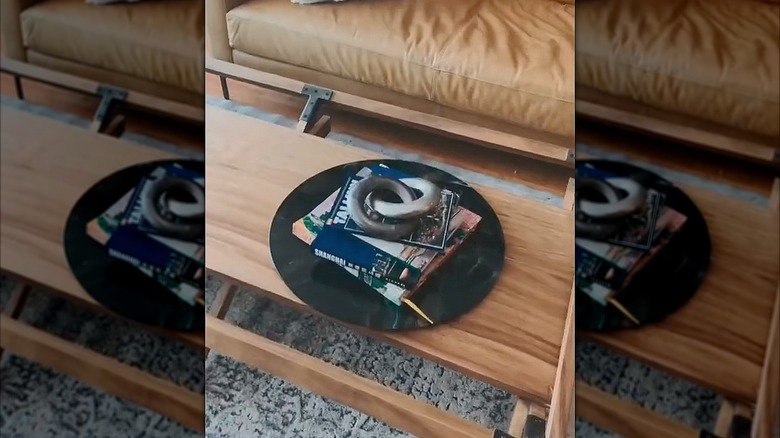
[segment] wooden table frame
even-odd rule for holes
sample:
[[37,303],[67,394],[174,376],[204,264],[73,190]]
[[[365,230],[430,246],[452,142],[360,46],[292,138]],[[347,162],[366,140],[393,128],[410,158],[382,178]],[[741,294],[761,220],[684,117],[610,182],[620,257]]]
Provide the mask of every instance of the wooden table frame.
[[[577,416],[587,420],[602,428],[629,438],[737,438],[741,437],[760,438],[769,438],[778,418],[780,387],[780,281],[777,287],[768,321],[768,330],[765,336],[765,346],[759,380],[754,391],[745,399],[738,399],[728,394],[722,394],[724,398],[714,431],[699,430],[606,393],[580,381],[575,384]],[[591,340],[603,345],[619,354],[638,359],[686,380],[694,380],[701,385],[719,392],[717,382],[704,380],[692,374],[676,369],[675,365],[664,363],[663,358],[647,357],[628,347],[632,344],[609,334],[577,333],[578,338]],[[779,222],[778,209],[780,202],[780,178],[775,178],[766,211],[769,221]],[[719,208],[718,202],[725,202],[725,209],[735,208],[739,204],[728,205],[728,198],[716,195],[711,197],[705,208]],[[665,332],[662,326],[666,323],[662,322],[644,330],[648,339]],[[717,257],[717,245],[713,245],[713,257]],[[718,368],[719,364],[715,361],[710,367]],[[780,269],[780,259],[774,270]]]
[[[551,398],[548,405],[519,398],[507,432],[491,430],[364,378],[233,325],[224,319],[237,287],[244,286],[262,293],[256,286],[241,283],[211,270],[211,274],[224,281],[208,311],[206,326],[206,347],[265,371],[311,391],[356,409],[398,428],[422,437],[451,438],[501,437],[524,438],[560,438],[573,435],[574,343],[573,318],[573,288],[569,301]],[[564,166],[570,164],[570,149],[559,145],[543,144],[484,129],[339,92],[332,92],[327,103],[336,103],[345,108],[452,138],[464,140],[487,147],[497,147],[546,161],[554,161]],[[305,87],[314,87],[296,81],[224,62],[211,59],[207,61],[207,72],[220,76],[225,98],[229,97],[226,78],[289,93],[302,93]],[[326,137],[330,130],[330,119],[327,115],[315,120],[309,112],[309,117],[302,117],[296,128],[300,132],[321,137]],[[568,180],[562,209],[571,210],[573,203],[573,179]],[[358,332],[392,342],[383,332],[353,327]],[[294,302],[283,302],[304,311],[315,313],[310,307]]]
[[0,72],[13,75],[17,98],[24,100],[22,79],[31,80],[82,93],[95,96],[101,99],[90,126],[90,130],[115,136],[120,136],[125,128],[125,117],[117,113],[118,107],[123,104],[138,108],[148,112],[192,123],[203,124],[204,120],[203,108],[169,100],[135,91],[123,89],[110,85],[4,57],[0,59]]
[[[160,413],[196,431],[204,432],[205,399],[204,395],[121,362],[27,324],[19,319],[28,296],[33,287],[66,299],[79,306],[123,319],[100,305],[75,282],[66,264],[64,252],[49,253],[54,244],[47,241],[45,248],[22,249],[16,241],[25,240],[25,231],[13,222],[23,220],[13,204],[4,204],[4,219],[2,224],[2,245],[5,250],[1,269],[3,274],[15,279],[16,284],[0,320],[0,348],[4,353],[11,352],[43,366],[74,377],[92,386]],[[44,135],[58,135],[59,144],[76,155],[101,151],[107,166],[125,167],[130,164],[158,159],[173,158],[171,154],[130,144],[80,128],[25,113],[12,108],[5,108],[2,117],[9,124],[3,127],[3,171],[14,171],[18,160],[25,161],[23,148],[40,146],[31,135],[40,132]],[[175,332],[138,324],[140,328],[175,340],[200,351],[205,349],[202,333]],[[11,183],[2,186],[4,196],[14,194]],[[64,217],[71,206],[59,206]],[[94,140],[102,143],[97,147],[88,147]],[[16,142],[25,146],[11,145]],[[10,149],[16,152],[6,154]]]
[[773,167],[780,167],[780,139],[765,137],[732,129],[727,129],[717,123],[707,122],[691,117],[667,113],[642,104],[619,98],[582,86],[577,86],[576,112],[578,116],[608,124],[616,125],[649,134],[666,138],[687,145],[704,148],[719,153],[728,155]]

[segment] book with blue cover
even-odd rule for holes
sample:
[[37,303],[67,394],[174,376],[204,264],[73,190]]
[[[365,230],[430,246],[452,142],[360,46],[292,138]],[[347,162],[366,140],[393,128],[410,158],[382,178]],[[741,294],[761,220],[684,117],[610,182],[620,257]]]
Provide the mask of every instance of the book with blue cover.
[[[326,230],[326,224],[332,216],[331,212],[341,191],[337,189],[310,212],[292,225],[293,234],[312,248],[314,255],[338,265],[351,275],[368,285],[394,304],[401,306],[401,298],[407,298],[414,294],[430,275],[453,254],[464,240],[474,231],[481,220],[480,216],[459,205],[455,207],[450,219],[444,252],[396,242],[392,242],[334,229]],[[383,275],[389,273],[395,277],[409,265],[419,271],[419,280],[414,284],[405,284]],[[357,173],[364,177],[372,171],[368,168],[363,168]],[[388,270],[386,262],[394,264],[394,268]]]

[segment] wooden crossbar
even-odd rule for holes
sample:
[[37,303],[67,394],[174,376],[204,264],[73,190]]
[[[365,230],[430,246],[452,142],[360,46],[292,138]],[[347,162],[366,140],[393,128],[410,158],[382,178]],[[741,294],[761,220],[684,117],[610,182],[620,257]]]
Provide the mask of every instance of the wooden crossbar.
[[171,418],[196,431],[204,432],[205,397],[166,380],[155,377],[145,372],[30,326],[2,314],[0,318],[0,346],[20,356],[44,366],[74,377],[86,383],[112,394],[137,403]]
[[210,349],[262,370],[289,382],[335,401],[359,410],[392,426],[424,438],[488,438],[493,436],[493,432],[481,426],[389,388],[296,350],[269,340],[209,315],[206,321],[206,345]]
[[[3,57],[0,61],[0,72],[12,75],[16,78],[23,78],[91,95],[98,95],[99,89],[106,85],[95,81]],[[172,101],[135,91],[127,90],[127,95],[124,99],[124,103],[173,118],[191,122],[202,123],[206,120],[203,108]]]
[[[334,92],[327,105],[333,105],[339,108],[377,118],[388,120],[403,125],[491,148],[495,148],[536,158],[564,164],[570,162],[570,147],[511,134],[405,108],[343,92]],[[222,79],[226,78],[290,94],[300,94],[307,83],[212,58],[206,58],[206,72],[217,75]]]

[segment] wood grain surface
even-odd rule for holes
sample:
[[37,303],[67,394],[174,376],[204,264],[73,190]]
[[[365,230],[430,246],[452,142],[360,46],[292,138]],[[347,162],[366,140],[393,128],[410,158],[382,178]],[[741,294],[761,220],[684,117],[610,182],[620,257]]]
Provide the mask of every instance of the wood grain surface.
[[[514,196],[494,189],[476,187],[496,210],[503,227],[507,244],[505,267],[499,282],[484,302],[455,322],[430,329],[401,333],[370,331],[371,335],[387,340],[414,353],[532,400],[548,404],[551,398],[550,389],[554,382],[573,274],[573,223],[570,211]],[[288,304],[311,311],[286,287],[273,266],[268,246],[268,235],[273,214],[290,191],[314,174],[337,165],[363,159],[382,158],[376,154],[215,108],[207,107],[206,162],[208,210],[206,220],[207,269],[240,284],[250,286]]]
[[[59,293],[72,300],[96,309],[107,311],[85,292],[71,272],[66,260],[62,242],[65,224],[71,209],[87,189],[109,174],[132,165],[153,160],[174,157],[168,153],[127,142],[10,108],[3,108],[0,135],[0,186],[2,190],[0,201],[0,266],[2,270]],[[149,328],[150,330],[185,342],[203,349],[203,333],[185,333]]]
[[699,188],[680,186],[703,212],[712,240],[712,252],[710,269],[700,289],[686,305],[663,321],[643,328],[606,334],[579,333],[613,349],[619,353],[635,358],[711,389],[737,402],[753,404],[757,397],[780,268],[780,237],[778,233],[778,211],[714,193]]

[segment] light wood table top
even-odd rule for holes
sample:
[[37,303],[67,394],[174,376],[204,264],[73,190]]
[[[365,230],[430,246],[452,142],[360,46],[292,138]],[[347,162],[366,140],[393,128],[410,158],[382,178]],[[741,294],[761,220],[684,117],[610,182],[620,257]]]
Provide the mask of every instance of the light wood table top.
[[[573,219],[571,211],[522,198],[494,189],[476,187],[495,209],[503,227],[506,241],[506,260],[504,270],[495,288],[480,305],[454,322],[431,328],[401,333],[358,329],[365,333],[386,340],[414,353],[532,400],[549,404],[550,389],[553,385],[573,278]],[[301,183],[316,173],[344,163],[383,156],[227,111],[207,106],[206,152],[207,200],[206,230],[207,268],[213,273],[258,290],[299,309],[313,311],[288,289],[274,268],[268,244],[270,226],[274,213],[288,194]]]
[[[0,187],[2,191],[0,204],[0,269],[61,294],[77,303],[108,312],[82,288],[68,266],[63,247],[63,237],[66,221],[73,206],[86,191],[104,177],[114,172],[133,165],[154,160],[177,158],[169,153],[135,144],[11,108],[5,107],[2,111],[2,129],[0,133]],[[186,333],[150,328],[151,330],[202,348],[204,342],[202,333]]]
[[680,185],[702,212],[708,227],[712,243],[711,265],[701,287],[690,301],[679,310],[662,321],[639,329],[603,334],[577,333],[591,338],[625,355],[635,358],[711,389],[733,400],[751,404],[756,400],[775,298],[780,274],[780,239],[778,227],[780,219],[776,210],[721,195],[704,189]]

